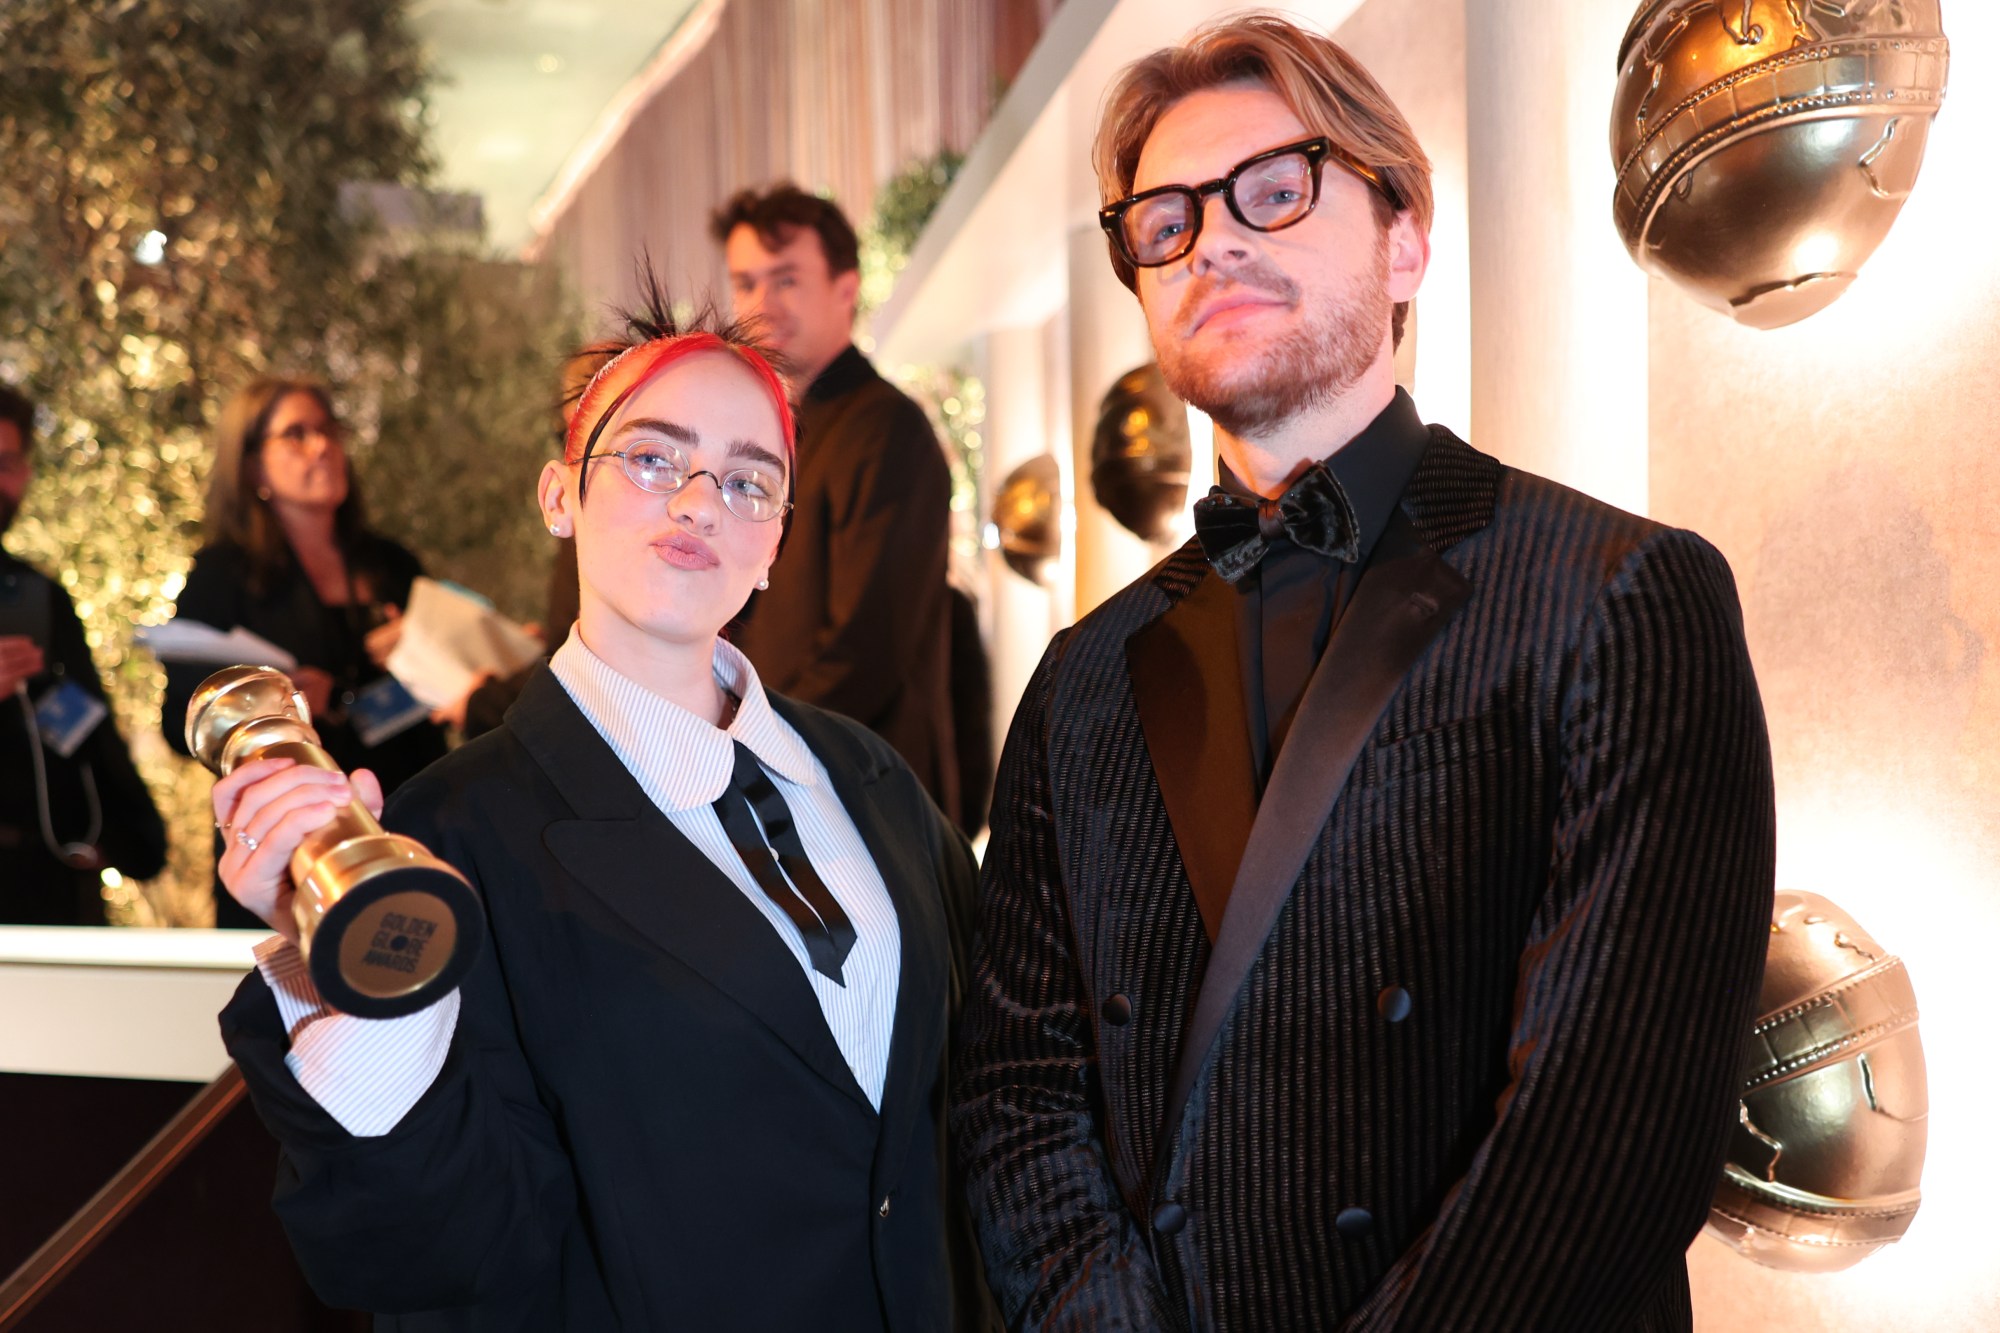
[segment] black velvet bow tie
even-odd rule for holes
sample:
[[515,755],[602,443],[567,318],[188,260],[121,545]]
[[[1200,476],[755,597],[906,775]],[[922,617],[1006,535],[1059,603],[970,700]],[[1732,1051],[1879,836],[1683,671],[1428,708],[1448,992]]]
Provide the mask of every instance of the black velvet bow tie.
[[1258,566],[1272,541],[1283,535],[1299,546],[1351,564],[1360,558],[1359,523],[1343,487],[1323,463],[1316,463],[1276,499],[1252,502],[1216,488],[1194,506],[1195,532],[1211,565],[1232,586]]

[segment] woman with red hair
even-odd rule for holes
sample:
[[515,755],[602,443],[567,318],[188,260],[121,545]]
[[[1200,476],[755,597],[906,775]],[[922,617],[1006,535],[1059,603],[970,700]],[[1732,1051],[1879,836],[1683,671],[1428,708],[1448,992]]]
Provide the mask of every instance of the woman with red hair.
[[383,822],[417,838],[472,879],[488,912],[489,943],[460,989],[417,1015],[377,1021],[330,1013],[317,999],[291,940],[289,854],[353,792],[379,803],[374,781],[260,760],[217,782],[213,807],[230,843],[220,869],[231,894],[279,931],[223,1016],[224,1035],[285,1155],[275,1203],[308,1275],[329,1303],[378,1312],[378,1328],[439,1329],[939,1330],[978,1320],[984,1287],[966,1270],[954,1295],[948,1238],[962,1235],[940,1137],[945,1040],[964,955],[952,928],[975,875],[968,848],[890,747],[851,721],[769,694],[722,632],[767,575],[782,539],[796,441],[784,385],[760,350],[730,327],[675,328],[656,290],[630,338],[590,381],[537,497],[551,533],[576,538],[581,608],[575,629],[496,730],[470,742],[399,790]]

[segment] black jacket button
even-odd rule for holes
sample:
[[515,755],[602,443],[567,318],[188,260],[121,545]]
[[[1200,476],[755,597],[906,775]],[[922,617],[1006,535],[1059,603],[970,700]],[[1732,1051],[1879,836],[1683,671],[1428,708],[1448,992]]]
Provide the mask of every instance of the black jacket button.
[[1358,1207],[1351,1207],[1340,1211],[1335,1220],[1335,1229],[1341,1237],[1348,1240],[1359,1240],[1367,1236],[1372,1229],[1374,1220],[1371,1213],[1366,1209]]
[[1105,1021],[1114,1026],[1124,1026],[1130,1022],[1133,1014],[1133,1007],[1129,998],[1123,994],[1113,994],[1102,1003],[1100,1012]]
[[1408,991],[1399,986],[1391,986],[1381,991],[1377,998],[1377,1008],[1382,1018],[1391,1023],[1401,1022],[1409,1016],[1413,1007],[1413,1001]]
[[1177,1202],[1169,1201],[1159,1206],[1153,1216],[1153,1225],[1156,1232],[1163,1236],[1173,1236],[1182,1230],[1187,1220],[1186,1209]]

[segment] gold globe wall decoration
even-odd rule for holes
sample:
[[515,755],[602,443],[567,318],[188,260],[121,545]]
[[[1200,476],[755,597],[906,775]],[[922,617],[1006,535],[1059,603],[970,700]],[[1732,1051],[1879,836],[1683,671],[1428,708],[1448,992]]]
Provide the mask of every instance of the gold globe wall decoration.
[[1782,890],[1774,903],[1766,972],[1746,1056],[1737,1127],[1707,1223],[1708,1230],[1740,1254],[1770,1268],[1817,1274],[1844,1269],[1903,1236],[1919,1207],[1929,1106],[1917,1000],[1907,970],[1842,909],[1818,895]]
[[1185,507],[1192,462],[1192,450],[1185,405],[1170,391],[1156,362],[1149,362],[1118,377],[1101,401],[1091,449],[1091,485],[1099,504],[1126,528],[1149,543],[1171,537],[1173,520]]
[[1766,330],[1802,320],[1839,298],[1887,234],[1917,178],[1932,121],[1944,97],[1950,55],[1937,0],[1648,0],[1638,10],[1621,44],[1610,140],[1617,178],[1613,209],[1621,236],[1638,265],[1741,323]]
[[992,503],[990,544],[999,550],[1006,565],[1023,579],[1048,587],[1053,567],[1060,558],[1062,545],[1061,522],[1062,506],[1060,468],[1054,456],[1044,453],[1024,461],[1010,472],[1002,482]]

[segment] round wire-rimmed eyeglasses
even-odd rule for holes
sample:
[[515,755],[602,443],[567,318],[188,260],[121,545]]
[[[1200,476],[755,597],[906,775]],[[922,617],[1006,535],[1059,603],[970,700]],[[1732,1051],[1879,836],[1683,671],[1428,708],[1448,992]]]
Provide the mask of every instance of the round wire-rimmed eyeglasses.
[[760,524],[779,517],[793,505],[779,498],[784,482],[761,469],[753,467],[737,468],[719,476],[709,469],[694,469],[688,457],[673,445],[647,440],[622,451],[592,453],[590,461],[618,460],[626,477],[637,487],[652,494],[673,495],[698,476],[707,476],[716,484],[724,506],[737,518]]
[[1383,195],[1394,209],[1402,206],[1381,173],[1348,154],[1323,135],[1261,152],[1237,164],[1227,175],[1198,185],[1161,185],[1101,207],[1098,219],[1122,257],[1135,267],[1160,267],[1189,254],[1202,230],[1205,198],[1220,193],[1232,216],[1241,224],[1259,232],[1274,232],[1299,223],[1312,212],[1319,199],[1323,164],[1333,160]]

